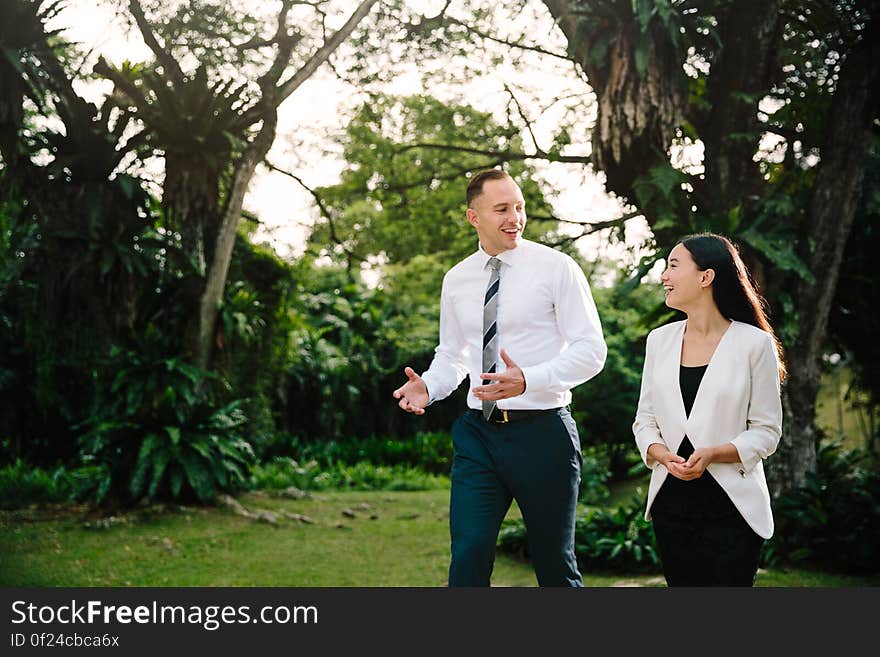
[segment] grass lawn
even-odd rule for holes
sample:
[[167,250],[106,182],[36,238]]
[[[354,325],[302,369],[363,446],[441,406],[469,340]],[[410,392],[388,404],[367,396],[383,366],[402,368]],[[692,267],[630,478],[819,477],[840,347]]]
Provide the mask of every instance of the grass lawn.
[[[306,515],[313,524],[283,518],[276,526],[248,519],[225,509],[188,507],[171,511],[142,510],[100,529],[85,508],[30,509],[0,513],[0,586],[337,586],[444,587],[449,556],[448,490],[414,492],[323,492],[301,500],[279,499],[255,492],[238,498],[247,509],[264,509]],[[827,587],[880,585],[880,577],[863,579],[800,571],[761,571],[756,583],[766,586],[822,586]],[[493,586],[536,586],[531,565],[506,556],[497,557]],[[584,573],[586,586],[664,586],[662,576],[633,576]],[[508,517],[518,516],[514,505]]]

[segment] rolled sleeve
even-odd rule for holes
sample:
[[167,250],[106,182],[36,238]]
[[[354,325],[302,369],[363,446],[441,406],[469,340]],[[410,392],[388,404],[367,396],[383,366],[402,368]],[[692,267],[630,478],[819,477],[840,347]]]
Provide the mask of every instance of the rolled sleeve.
[[751,388],[746,431],[742,432],[731,441],[738,453],[744,470],[749,473],[762,459],[774,453],[781,437],[783,416],[780,391],[779,370],[777,352],[772,337],[768,335],[761,345],[750,358]]
[[664,443],[655,415],[652,398],[652,374],[654,360],[652,338],[652,334],[649,334],[646,343],[646,352],[641,380],[640,395],[634,423],[632,427],[635,441],[643,461],[648,468],[653,469],[658,462],[647,453],[650,445],[656,443]]

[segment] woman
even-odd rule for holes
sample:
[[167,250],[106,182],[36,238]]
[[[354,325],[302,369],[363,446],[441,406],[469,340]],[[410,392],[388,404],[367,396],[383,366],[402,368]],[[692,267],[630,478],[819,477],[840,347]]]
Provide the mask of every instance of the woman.
[[764,540],[773,534],[773,520],[762,460],[774,452],[781,436],[782,413],[779,386],[785,375],[780,346],[767,319],[762,298],[756,292],[738,252],[727,238],[713,234],[699,234],[682,238],[671,251],[662,279],[667,306],[684,312],[688,319],[661,326],[648,335],[640,398],[633,429],[637,446],[646,465],[653,470],[644,518],[652,520],[668,586],[752,586]]

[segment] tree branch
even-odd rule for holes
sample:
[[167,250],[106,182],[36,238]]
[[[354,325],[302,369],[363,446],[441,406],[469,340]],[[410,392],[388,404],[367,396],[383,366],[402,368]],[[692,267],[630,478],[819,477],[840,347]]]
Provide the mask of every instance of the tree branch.
[[601,222],[591,223],[572,222],[551,217],[546,218],[567,223],[575,223],[579,224],[583,227],[581,233],[574,235],[564,236],[555,242],[547,243],[548,246],[555,248],[572,243],[586,236],[605,229],[621,226],[629,219],[643,214],[640,212],[622,216],[614,219]]
[[306,80],[311,76],[320,65],[326,61],[329,57],[350,34],[361,20],[367,15],[377,0],[363,0],[343,26],[327,41],[312,56],[292,77],[277,88],[274,101],[276,107],[288,97]]
[[[324,63],[341,43],[353,30],[378,0],[363,0],[344,25],[312,55],[310,59],[289,79],[276,87],[263,83],[272,80],[264,75],[265,81],[261,78],[262,99],[243,112],[237,124],[245,127],[261,119],[267,107],[276,108],[316,71],[320,65]],[[280,52],[273,65],[288,64],[287,60],[282,58]]]
[[533,220],[546,221],[552,221],[585,227],[586,234],[617,226],[629,220],[644,215],[642,211],[638,210],[623,215],[614,219],[598,222],[571,220],[562,219],[551,215],[539,215],[529,214],[528,217]]
[[145,16],[143,9],[138,0],[130,0],[129,4],[129,8],[147,45],[155,55],[158,61],[163,65],[168,75],[177,81],[181,80],[184,76],[183,72],[178,63],[171,54],[159,42]]
[[499,159],[503,162],[512,161],[520,161],[537,159],[555,162],[590,164],[590,156],[568,156],[539,150],[534,154],[528,154],[509,151],[500,151],[453,145],[419,142],[400,147],[397,152],[402,152],[416,148],[448,150],[486,156]]
[[294,42],[287,30],[287,16],[291,8],[291,0],[284,0],[278,14],[276,32],[271,40],[279,44],[279,51],[268,71],[257,81],[261,89],[277,84],[284,70],[287,66],[294,46]]
[[572,60],[566,55],[547,50],[541,47],[508,40],[496,36],[480,30],[470,24],[455,18],[445,15],[446,6],[444,9],[441,13],[434,17],[424,20],[414,27],[420,29],[424,26],[431,26],[434,22],[438,28],[445,23],[462,27],[469,33],[476,35],[478,37],[512,48],[534,52],[547,56],[558,58],[566,61],[572,63]]
[[470,166],[458,169],[450,173],[442,175],[436,175],[417,181],[409,183],[387,186],[390,191],[401,192],[412,189],[429,185],[435,181],[442,181],[455,180],[464,174],[471,171],[486,169],[490,169],[503,164],[504,160],[497,159],[478,166]]
[[327,220],[331,241],[338,245],[346,254],[350,262],[353,259],[363,263],[366,259],[353,252],[338,235],[332,214],[330,210],[326,205],[320,195],[313,189],[304,183],[300,177],[293,173],[277,166],[265,159],[264,164],[271,170],[278,172],[291,178],[295,181],[313,197],[318,207],[321,215]]
[[504,90],[508,93],[516,108],[519,115],[525,124],[530,136],[531,136],[536,152],[541,150],[538,144],[537,139],[533,131],[532,124],[530,120],[526,116],[521,105],[513,92],[507,83],[504,83]]

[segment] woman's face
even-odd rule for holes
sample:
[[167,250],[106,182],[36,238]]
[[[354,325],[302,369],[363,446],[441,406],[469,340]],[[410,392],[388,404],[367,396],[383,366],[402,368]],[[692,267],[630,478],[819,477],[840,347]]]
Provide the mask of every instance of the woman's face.
[[671,308],[683,311],[703,295],[707,288],[700,284],[705,272],[699,270],[690,253],[682,244],[678,244],[672,250],[668,258],[666,270],[660,276],[666,293],[665,304]]

